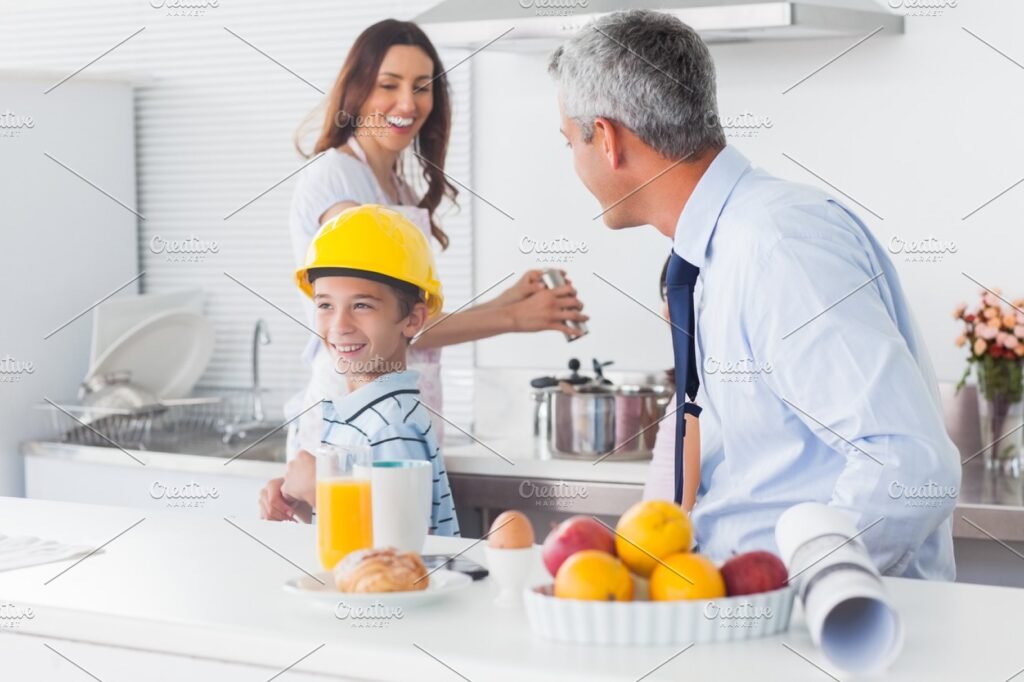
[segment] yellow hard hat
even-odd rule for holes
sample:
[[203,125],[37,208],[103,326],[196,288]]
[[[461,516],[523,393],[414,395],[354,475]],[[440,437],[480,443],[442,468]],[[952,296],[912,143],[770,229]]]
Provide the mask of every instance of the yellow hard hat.
[[344,211],[320,228],[308,249],[304,265],[295,272],[299,288],[309,297],[313,297],[313,289],[309,277],[310,270],[324,268],[352,270],[351,276],[360,276],[364,273],[381,276],[414,285],[422,291],[430,316],[440,312],[443,304],[442,286],[437,276],[434,258],[426,237],[420,229],[401,213],[379,205],[365,204]]

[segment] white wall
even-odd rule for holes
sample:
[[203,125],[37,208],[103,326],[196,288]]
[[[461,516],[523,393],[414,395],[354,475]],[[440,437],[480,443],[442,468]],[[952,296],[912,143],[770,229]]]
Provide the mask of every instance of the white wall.
[[[756,130],[756,137],[729,137],[755,164],[785,178],[823,186],[821,182],[782,155],[786,153],[884,218],[853,206],[883,244],[895,236],[908,241],[930,237],[955,241],[959,250],[939,263],[905,262],[902,256],[893,256],[941,380],[958,378],[965,361],[952,342],[958,331],[949,313],[956,302],[975,299],[977,288],[961,271],[1014,297],[1024,295],[1024,281],[1019,264],[1024,250],[1024,183],[966,220],[962,217],[1024,177],[1024,70],[962,30],[962,25],[1023,64],[1024,4],[981,0],[948,9],[939,17],[908,17],[905,35],[878,34],[784,95],[783,91],[852,45],[857,39],[718,44],[711,47],[718,69],[720,113],[725,117],[769,117],[772,127]],[[592,317],[590,337],[567,346],[558,334],[498,338],[478,344],[478,366],[561,366],[570,355],[614,359],[620,368],[655,369],[671,365],[669,333],[666,325],[591,274],[598,273],[649,306],[659,310],[656,282],[668,245],[651,227],[613,233],[592,218],[600,209],[573,174],[570,154],[559,135],[556,96],[546,72],[546,57],[503,54],[489,48],[474,58],[474,190],[516,218],[512,222],[481,202],[476,202],[476,281],[479,290],[513,269],[531,267],[532,261],[517,250],[521,235],[564,235],[589,242],[592,251],[567,266]]]

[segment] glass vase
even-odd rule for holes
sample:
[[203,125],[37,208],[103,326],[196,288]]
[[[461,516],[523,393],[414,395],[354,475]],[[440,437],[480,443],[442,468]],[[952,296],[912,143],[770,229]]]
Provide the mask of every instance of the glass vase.
[[993,371],[1000,371],[989,366],[988,371],[983,370],[978,372],[979,388],[978,402],[981,438],[984,449],[982,453],[985,468],[1000,474],[1019,477],[1021,469],[1021,454],[1024,447],[1024,405],[1017,392],[1007,392],[996,390],[994,384],[1005,384],[1005,377],[993,377]]

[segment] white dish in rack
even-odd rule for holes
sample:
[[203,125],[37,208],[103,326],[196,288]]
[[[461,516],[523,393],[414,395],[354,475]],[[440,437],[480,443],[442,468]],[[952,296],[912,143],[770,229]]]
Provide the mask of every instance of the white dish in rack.
[[202,289],[190,289],[160,294],[141,294],[117,297],[106,301],[93,309],[92,330],[92,340],[90,356],[90,365],[96,362],[107,349],[127,332],[141,323],[159,314],[171,311],[182,311],[202,315],[205,295]]
[[85,378],[86,383],[94,378],[127,371],[131,382],[151,393],[158,399],[173,399],[187,396],[205,370],[213,353],[214,337],[212,326],[205,317],[187,311],[173,310],[152,316],[130,329],[114,342],[96,359]]

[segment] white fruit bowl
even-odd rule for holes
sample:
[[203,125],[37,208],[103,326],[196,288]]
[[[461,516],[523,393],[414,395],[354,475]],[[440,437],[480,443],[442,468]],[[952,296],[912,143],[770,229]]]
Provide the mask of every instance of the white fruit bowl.
[[552,593],[553,586],[549,585],[524,589],[524,603],[527,617],[533,631],[545,638],[561,641],[587,644],[651,646],[754,639],[772,635],[788,630],[795,592],[790,586],[770,592],[709,600],[612,602],[555,598]]

